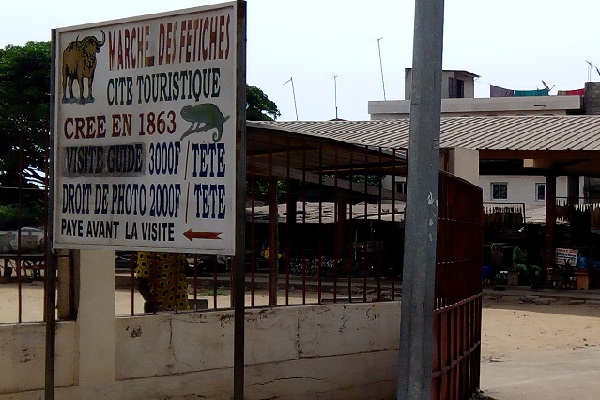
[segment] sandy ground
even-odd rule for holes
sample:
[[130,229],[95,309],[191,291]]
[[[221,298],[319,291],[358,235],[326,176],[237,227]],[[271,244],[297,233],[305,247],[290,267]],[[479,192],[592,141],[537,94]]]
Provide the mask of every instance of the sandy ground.
[[[548,305],[536,305],[529,303],[520,304],[518,297],[504,296],[500,299],[484,298],[482,336],[482,361],[487,361],[502,357],[515,352],[524,351],[571,349],[590,347],[600,347],[600,306],[580,305],[570,305],[567,299],[558,300]],[[21,284],[20,296],[22,300],[21,316],[22,322],[33,322],[42,320],[43,310],[43,283],[39,281]],[[0,323],[13,323],[18,321],[19,311],[19,289],[16,283],[0,284]],[[117,315],[126,315],[131,313],[131,295],[129,290],[115,290],[115,306]],[[228,291],[219,290],[217,298],[217,308],[230,307]],[[267,305],[267,295],[263,292],[256,292],[254,306]],[[134,313],[141,313],[143,309],[143,300],[139,294],[135,293],[134,302]],[[197,297],[207,299],[210,308],[214,308],[214,298],[206,291],[197,291]],[[289,304],[302,304],[302,296],[300,292],[290,292]],[[314,296],[307,295],[307,302],[314,302]],[[280,295],[279,304],[285,304],[285,298]],[[247,304],[251,304],[250,295],[247,295]]]
[[[539,305],[519,302],[519,297],[508,296],[484,297],[483,307],[481,387],[486,396],[496,400],[529,399],[561,400],[566,399],[598,399],[600,391],[600,305],[570,304],[569,299],[559,299],[548,305]],[[43,282],[35,281],[22,284],[20,290],[16,283],[0,283],[0,323],[33,322],[42,320],[43,306]],[[116,290],[115,295],[115,310],[117,315],[129,315],[131,311],[131,294],[129,290]],[[220,290],[217,299],[217,308],[230,307],[228,292]],[[137,292],[134,296],[134,314],[142,314],[143,301]],[[267,304],[267,294],[257,291],[254,302],[256,306]],[[291,292],[288,304],[301,304],[303,295],[299,292]],[[214,299],[209,293],[199,291],[196,297],[207,299],[209,308],[214,308]],[[314,297],[309,296],[306,302],[315,303]],[[285,304],[285,298],[281,297],[278,304]],[[19,296],[23,305],[19,313]],[[252,303],[248,294],[247,305]]]
[[484,297],[482,332],[481,388],[486,396],[494,400],[539,400],[565,400],[569,399],[586,400],[597,400],[600,396],[600,305],[573,304],[567,299],[557,300],[548,305],[521,304],[518,297],[504,297],[495,301]]
[[[37,322],[43,320],[43,281],[35,280],[19,285],[15,283],[0,283],[0,323]],[[228,308],[232,307],[228,290],[219,289],[217,293],[216,302],[212,291],[198,290],[196,294],[196,299],[205,299],[208,303],[208,309],[221,308]],[[131,291],[124,289],[116,289],[115,294],[115,314],[118,316],[131,315]],[[256,306],[268,306],[268,294],[264,291],[256,291],[253,300],[250,294],[246,294],[246,304]],[[144,301],[141,295],[135,291],[133,304],[134,314],[143,314],[143,307]],[[291,291],[287,301],[289,305],[303,304],[302,293],[298,291]],[[316,298],[314,294],[306,293],[306,304],[316,304]],[[285,305],[286,301],[283,291],[278,298],[278,304]],[[190,289],[190,299],[194,299],[194,293]],[[19,310],[19,297],[21,301],[21,307]]]
[[569,305],[569,300],[558,300],[549,305],[520,304],[518,297],[504,297],[498,301],[484,298],[482,326],[482,362],[503,358],[516,352],[529,351],[536,351],[600,347],[600,306],[580,305]]

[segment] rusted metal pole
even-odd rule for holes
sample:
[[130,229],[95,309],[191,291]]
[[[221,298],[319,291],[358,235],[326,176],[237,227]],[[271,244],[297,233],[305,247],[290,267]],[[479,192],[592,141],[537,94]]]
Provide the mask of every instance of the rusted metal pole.
[[433,336],[437,236],[439,141],[441,98],[441,84],[444,0],[415,0],[415,17],[409,137],[408,187],[407,194],[404,270],[401,316],[399,373],[397,385],[397,400],[431,400]]
[[546,273],[553,270],[555,263],[555,235],[556,213],[556,174],[552,172],[548,172],[546,175],[546,218],[545,241],[545,251],[544,264],[546,269]]
[[277,189],[277,178],[270,175],[268,188],[269,192],[269,236],[268,240],[269,246],[268,258],[269,272],[269,306],[277,306],[278,276],[278,265],[279,261],[278,257],[279,251],[279,236],[278,227],[279,223],[278,218]]
[[[55,334],[56,324],[55,317],[56,259],[53,252],[53,229],[54,217],[53,213],[54,207],[54,192],[53,188],[54,180],[54,174],[50,173],[47,180],[49,193],[48,200],[47,227],[46,244],[45,242],[46,257],[45,280],[44,317],[46,329],[45,342],[45,382],[44,386],[45,394],[45,400],[54,400],[55,369]],[[48,171],[53,171],[54,153],[54,105],[56,93],[55,92],[55,65],[57,50],[56,35],[56,31],[52,29],[52,51],[51,74],[50,128],[51,132],[49,141],[51,150],[49,160],[49,166]]]
[[235,241],[234,284],[234,400],[243,400],[244,396],[244,336],[245,314],[245,233],[246,169],[246,63],[246,1],[237,1],[237,73],[236,80],[237,84],[236,121],[236,218]]

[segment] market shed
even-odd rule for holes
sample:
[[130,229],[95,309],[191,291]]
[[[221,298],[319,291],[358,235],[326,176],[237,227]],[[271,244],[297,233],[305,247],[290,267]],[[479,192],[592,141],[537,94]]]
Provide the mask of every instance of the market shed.
[[[480,173],[499,172],[516,176],[537,175],[546,176],[545,246],[544,251],[546,269],[554,264],[556,209],[556,179],[560,176],[567,176],[569,180],[567,202],[578,203],[578,176],[600,178],[600,116],[588,115],[572,116],[485,116],[441,117],[440,136],[440,148],[441,166],[447,166],[452,149],[460,148],[478,151]],[[281,128],[356,144],[397,148],[408,148],[409,119],[395,119],[393,120],[300,122],[267,122],[262,124]],[[589,192],[587,201],[592,202],[600,197],[599,193]]]
[[[332,278],[335,286],[352,287],[352,279],[358,277],[401,276],[402,244],[398,239],[402,234],[406,195],[382,186],[380,176],[405,176],[407,169],[406,150],[383,148],[352,143],[275,126],[249,122],[247,128],[247,248],[252,250],[247,261],[248,271],[268,269],[271,290],[269,304],[276,305],[278,273],[287,277],[292,274]],[[272,254],[278,254],[279,258],[265,256],[265,249]],[[334,289],[333,298],[337,299],[339,293]],[[367,298],[364,290],[361,297]]]
[[[338,303],[398,298],[401,283],[404,252],[404,219],[405,195],[382,185],[382,176],[406,176],[406,143],[386,142],[367,143],[364,138],[375,133],[369,124],[342,121],[296,123],[247,123],[248,148],[247,156],[248,174],[247,217],[251,230],[247,236],[251,247],[260,242],[259,226],[268,222],[270,305],[276,305],[277,274],[281,272],[286,284],[294,273],[304,280],[310,275],[317,278],[319,301]],[[481,189],[445,172],[439,173],[438,237],[435,303],[433,379],[433,398],[469,398],[478,386],[481,324],[481,271],[483,248],[483,210]],[[257,189],[259,177],[268,179],[268,199],[261,196]],[[250,274],[254,271],[259,254],[255,248],[250,254]],[[282,254],[284,265],[280,264],[272,254]],[[277,185],[283,180],[287,183],[283,191]],[[318,184],[318,189],[314,190],[308,184]]]

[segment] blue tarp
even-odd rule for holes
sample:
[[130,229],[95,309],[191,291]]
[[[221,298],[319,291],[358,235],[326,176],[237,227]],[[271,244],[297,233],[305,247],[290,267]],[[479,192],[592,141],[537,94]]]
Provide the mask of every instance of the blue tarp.
[[577,267],[577,269],[600,272],[600,261],[585,257],[581,256],[578,256]]

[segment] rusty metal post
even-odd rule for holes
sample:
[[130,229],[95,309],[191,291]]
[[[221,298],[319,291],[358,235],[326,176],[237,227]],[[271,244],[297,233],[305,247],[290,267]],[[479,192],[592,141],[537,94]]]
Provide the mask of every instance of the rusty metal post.
[[444,0],[415,0],[415,17],[409,137],[409,151],[404,270],[401,317],[399,374],[397,385],[397,400],[431,400],[435,283],[436,263],[438,195],[440,114],[441,106],[441,85]]
[[344,258],[346,254],[345,247],[348,243],[347,232],[347,213],[348,203],[345,195],[340,188],[336,188],[335,198],[336,204],[336,209],[334,235],[334,245],[335,263]]
[[579,204],[579,175],[568,175],[567,178],[567,204]]
[[235,241],[235,257],[233,278],[234,304],[234,400],[243,400],[244,396],[244,336],[245,314],[245,226],[246,222],[245,213],[246,187],[246,148],[246,47],[246,1],[237,1],[237,56],[236,60],[237,66],[237,98],[236,107],[237,111],[236,130],[236,218]]
[[269,250],[268,254],[269,276],[269,306],[277,306],[278,276],[278,268],[279,240],[278,227],[279,223],[278,219],[277,188],[278,181],[276,177],[270,175],[268,188],[269,192]]
[[290,178],[290,161],[289,150],[287,156],[286,201],[286,244],[284,250],[285,263],[286,267],[285,272],[285,280],[286,284],[285,289],[285,304],[289,306],[289,301],[291,264],[292,251],[297,253],[297,249],[292,247],[292,243],[294,244],[298,243],[298,227],[297,220],[298,214],[297,206],[299,185],[298,181]]
[[546,175],[546,218],[545,241],[545,251],[544,264],[546,273],[554,268],[555,262],[555,249],[554,245],[555,239],[556,213],[556,175],[552,172],[548,172]]
[[[338,273],[347,271],[346,263],[343,260],[346,254],[344,250],[347,243],[346,236],[346,213],[347,205],[345,196],[337,186],[337,182],[336,181],[335,194],[335,207],[334,226],[333,277],[333,300],[335,304],[337,302],[338,288]],[[344,271],[338,271],[338,267],[344,268]]]
[[[55,352],[56,320],[55,308],[56,296],[55,292],[56,284],[56,259],[53,252],[53,229],[54,217],[53,213],[55,201],[54,200],[54,175],[52,172],[47,180],[49,193],[48,200],[47,229],[51,229],[47,235],[45,244],[46,256],[45,282],[44,311],[44,317],[46,329],[45,342],[45,380],[44,386],[45,400],[54,400],[55,368]],[[51,154],[49,161],[49,171],[53,171],[54,153],[54,104],[56,96],[55,89],[55,63],[57,52],[56,31],[52,29],[52,47],[51,78],[50,124],[51,128],[50,144]]]

